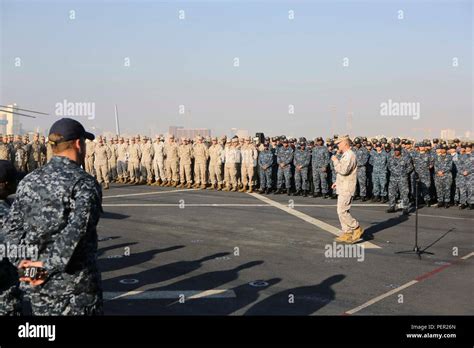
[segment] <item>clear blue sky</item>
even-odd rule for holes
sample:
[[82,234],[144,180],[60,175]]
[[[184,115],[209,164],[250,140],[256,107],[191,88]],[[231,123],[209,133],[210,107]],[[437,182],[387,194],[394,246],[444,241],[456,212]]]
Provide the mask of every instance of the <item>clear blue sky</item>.
[[[117,1],[23,1],[1,0],[1,46],[0,104],[16,102],[19,106],[54,113],[56,103],[65,99],[76,102],[96,102],[96,120],[81,119],[87,127],[97,127],[105,131],[114,129],[113,105],[118,103],[122,131],[149,133],[165,132],[170,125],[211,128],[214,134],[224,134],[235,128],[268,133],[311,137],[346,132],[346,113],[353,110],[352,134],[426,136],[422,129],[432,128],[432,136],[439,136],[439,129],[454,128],[459,133],[473,129],[472,48],[472,1],[213,1],[201,2]],[[421,115],[419,121],[408,117],[380,117],[380,103],[389,100],[421,103]],[[31,129],[37,126],[47,129],[56,116],[34,120],[22,119],[23,124]],[[177,113],[181,103],[189,110],[184,116]],[[233,57],[240,57],[240,68],[233,68]],[[180,8],[186,12],[186,20],[177,19]],[[459,67],[452,68],[452,57],[459,57]],[[288,115],[288,104],[295,105],[295,115]],[[288,10],[295,10],[295,20],[288,20]],[[21,57],[22,67],[14,67],[15,57]],[[123,65],[125,56],[130,58],[131,66],[127,69]],[[349,57],[349,68],[342,67],[343,57]],[[69,10],[75,10],[76,20],[69,20]],[[404,20],[397,19],[398,10],[404,10]]]

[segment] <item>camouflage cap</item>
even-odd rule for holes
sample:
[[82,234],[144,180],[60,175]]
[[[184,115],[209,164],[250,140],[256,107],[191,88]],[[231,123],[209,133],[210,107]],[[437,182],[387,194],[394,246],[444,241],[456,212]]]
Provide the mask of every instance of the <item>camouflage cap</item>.
[[[345,140],[349,141],[350,144],[351,140],[348,135],[343,135],[345,136],[337,137],[339,138],[335,139],[334,144],[338,144]],[[359,140],[360,142],[360,139]]]

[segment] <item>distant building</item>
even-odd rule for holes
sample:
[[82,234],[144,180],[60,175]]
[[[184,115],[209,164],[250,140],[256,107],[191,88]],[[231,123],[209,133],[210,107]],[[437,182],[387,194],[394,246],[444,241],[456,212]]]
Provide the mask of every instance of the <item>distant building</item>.
[[448,139],[454,139],[455,137],[455,130],[453,129],[443,129],[440,134],[440,138],[443,139],[447,140]]
[[3,134],[7,134],[7,123],[8,125],[7,117],[7,113],[2,111],[0,111],[0,134],[5,135]]
[[[211,130],[206,128],[196,128],[190,129],[178,128],[176,131],[175,137],[178,138],[186,137],[187,138],[193,139],[198,136],[201,136],[205,138],[207,137],[211,137]],[[171,131],[170,134],[172,134]]]
[[235,135],[239,137],[240,138],[245,138],[249,137],[250,133],[248,130],[247,130],[240,129],[236,131]]
[[21,116],[10,113],[13,112],[19,112],[17,104],[11,104],[1,108],[4,110],[10,111],[8,112],[4,111],[0,111],[0,134],[22,134],[23,130],[22,129],[22,125],[20,121]]
[[170,126],[169,128],[168,135],[174,135],[172,136],[177,137],[177,133],[179,129],[183,129],[185,127],[177,126]]

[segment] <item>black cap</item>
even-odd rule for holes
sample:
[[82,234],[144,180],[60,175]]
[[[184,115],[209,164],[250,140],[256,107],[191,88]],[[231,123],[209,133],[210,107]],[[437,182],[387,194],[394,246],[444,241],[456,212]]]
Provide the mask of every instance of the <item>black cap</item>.
[[400,146],[395,146],[394,149],[394,151],[398,151],[401,152],[402,151],[402,147]]
[[64,137],[64,141],[66,141],[83,138],[91,140],[95,140],[95,137],[92,133],[86,132],[84,128],[81,123],[73,119],[67,118],[62,118],[53,124],[50,129],[49,135],[54,134],[58,134]]
[[6,182],[10,182],[18,179],[18,173],[17,171],[11,162],[7,160],[0,160],[0,182],[2,183]]

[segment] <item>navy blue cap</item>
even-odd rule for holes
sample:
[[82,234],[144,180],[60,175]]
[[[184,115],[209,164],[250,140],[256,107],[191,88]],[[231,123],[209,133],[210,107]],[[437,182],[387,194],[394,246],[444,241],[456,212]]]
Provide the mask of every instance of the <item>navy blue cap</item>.
[[49,134],[57,134],[62,135],[65,141],[73,140],[83,138],[91,140],[95,140],[95,136],[92,133],[86,132],[82,124],[76,120],[68,118],[62,118],[54,123],[51,127]]
[[17,171],[11,162],[7,160],[0,160],[0,183],[15,181],[13,180],[17,180],[18,176],[18,172]]

